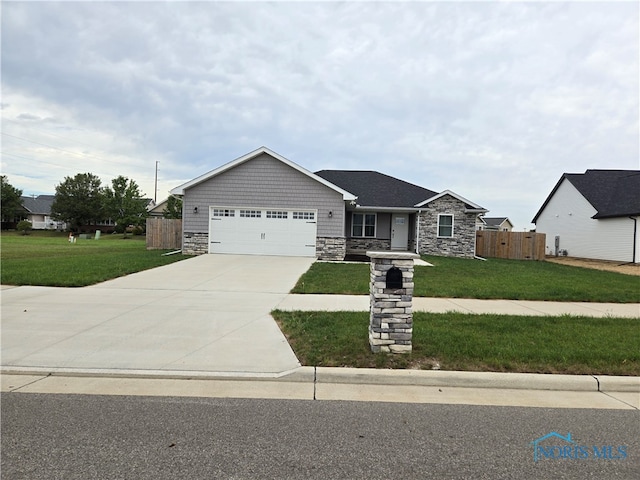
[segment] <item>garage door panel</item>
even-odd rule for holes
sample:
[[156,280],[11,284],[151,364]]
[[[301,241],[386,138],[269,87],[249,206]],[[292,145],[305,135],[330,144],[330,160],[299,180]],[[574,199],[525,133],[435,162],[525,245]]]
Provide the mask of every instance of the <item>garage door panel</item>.
[[274,209],[264,209],[253,207],[232,208],[228,207],[211,207],[209,235],[210,243],[209,253],[262,254],[273,255],[315,256],[315,246],[317,230],[316,218],[318,213],[312,210]]

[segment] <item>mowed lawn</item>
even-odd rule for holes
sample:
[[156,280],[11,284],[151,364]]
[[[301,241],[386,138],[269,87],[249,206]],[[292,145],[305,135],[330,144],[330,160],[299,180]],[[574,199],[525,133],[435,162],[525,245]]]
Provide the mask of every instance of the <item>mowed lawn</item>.
[[272,312],[302,364],[309,366],[342,366],[347,367],[431,369],[481,371],[613,375],[640,375],[640,325],[637,318],[599,318],[570,316],[552,317],[534,317],[503,315],[474,315],[450,312],[441,314],[414,312],[412,354],[399,354],[371,353],[368,341],[369,312]]
[[[275,311],[273,314],[303,365],[394,368],[581,374],[640,375],[640,318],[600,318],[569,316],[551,317],[534,317],[503,315],[474,315],[451,312],[440,314],[414,312],[412,353],[408,355],[371,353],[368,341],[369,312],[289,312]],[[415,295],[437,297],[628,303],[640,303],[640,277],[544,262],[491,259],[485,261],[438,257],[422,257],[434,267],[416,266],[414,272]],[[300,278],[293,293],[348,294],[369,294],[369,264],[316,263]]]
[[[526,261],[495,259],[481,260],[440,257],[422,257],[434,267],[416,266],[414,270],[414,296],[457,298],[502,299],[594,302],[640,303],[640,276],[636,276],[564,265],[541,261]],[[310,270],[301,277],[292,293],[323,294],[369,294],[369,264],[318,263],[313,264]]]
[[179,254],[163,256],[167,251],[159,250],[146,250],[144,236],[129,236],[125,239],[122,235],[102,235],[99,240],[80,239],[74,244],[69,244],[67,234],[52,232],[34,232],[25,236],[15,232],[3,232],[0,238],[1,280],[2,285],[31,285],[73,287],[87,286],[132,273],[172,263],[189,257]]

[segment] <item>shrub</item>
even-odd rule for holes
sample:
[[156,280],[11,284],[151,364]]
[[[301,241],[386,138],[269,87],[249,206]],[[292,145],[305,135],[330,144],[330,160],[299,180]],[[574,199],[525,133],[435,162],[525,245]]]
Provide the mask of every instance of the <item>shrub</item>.
[[21,221],[17,224],[16,229],[24,235],[28,235],[28,234],[32,229],[32,223],[28,221],[24,220],[22,221]]

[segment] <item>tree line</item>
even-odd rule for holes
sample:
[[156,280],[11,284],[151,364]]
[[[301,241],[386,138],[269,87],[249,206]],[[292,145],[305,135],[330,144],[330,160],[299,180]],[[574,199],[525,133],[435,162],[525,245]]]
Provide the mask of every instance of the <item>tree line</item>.
[[[120,175],[112,180],[111,185],[103,186],[100,178],[91,173],[79,173],[72,177],[65,177],[63,181],[55,187],[55,195],[51,210],[52,219],[66,223],[71,231],[77,231],[86,226],[98,224],[110,219],[115,223],[116,231],[122,233],[130,226],[143,228],[148,215],[147,204],[136,181]],[[11,219],[20,215],[22,204],[22,191],[10,185],[5,175],[0,177],[1,185],[1,197],[2,219]],[[170,197],[163,212],[164,218],[181,218],[182,202],[174,197]]]

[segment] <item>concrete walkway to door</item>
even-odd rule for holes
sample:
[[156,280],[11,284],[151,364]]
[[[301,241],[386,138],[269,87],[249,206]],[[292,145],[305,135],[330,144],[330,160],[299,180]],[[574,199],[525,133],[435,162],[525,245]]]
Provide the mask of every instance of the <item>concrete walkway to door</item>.
[[297,280],[313,264],[314,258],[224,255],[202,255],[166,266],[130,275],[85,288],[15,287],[2,289],[2,366],[11,370],[90,371],[151,372],[167,374],[208,372],[225,375],[275,376],[299,367],[299,362],[269,312],[284,299]]

